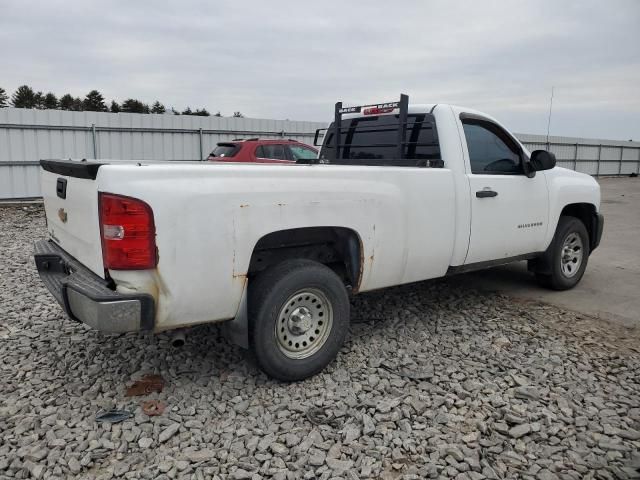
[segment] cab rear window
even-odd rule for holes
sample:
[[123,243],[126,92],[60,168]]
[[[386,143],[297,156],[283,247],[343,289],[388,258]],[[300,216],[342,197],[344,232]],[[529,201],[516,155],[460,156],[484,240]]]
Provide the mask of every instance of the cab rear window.
[[402,156],[398,159],[398,129],[399,115],[391,115],[345,119],[342,123],[339,154],[337,159],[335,153],[334,124],[330,126],[325,137],[320,159],[326,163],[352,165],[397,166],[429,166],[431,161],[441,159],[440,149],[435,124],[435,120],[431,114],[421,114],[407,116],[407,125],[403,143]]

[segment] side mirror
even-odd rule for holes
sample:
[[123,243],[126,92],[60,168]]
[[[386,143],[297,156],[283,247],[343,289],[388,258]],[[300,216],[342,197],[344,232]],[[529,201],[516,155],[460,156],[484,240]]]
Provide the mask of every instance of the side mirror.
[[540,171],[552,169],[556,166],[556,158],[554,154],[545,150],[537,150],[531,153],[530,164],[534,171]]

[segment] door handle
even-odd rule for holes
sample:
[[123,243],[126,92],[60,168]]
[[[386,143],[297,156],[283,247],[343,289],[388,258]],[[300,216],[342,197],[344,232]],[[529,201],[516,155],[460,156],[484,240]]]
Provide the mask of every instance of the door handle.
[[486,189],[488,190],[481,190],[476,192],[476,197],[478,198],[482,198],[495,197],[499,194],[498,193],[492,190]]

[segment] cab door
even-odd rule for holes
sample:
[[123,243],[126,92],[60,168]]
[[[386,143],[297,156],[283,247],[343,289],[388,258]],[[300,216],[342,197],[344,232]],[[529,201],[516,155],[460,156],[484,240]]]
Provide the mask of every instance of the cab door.
[[494,121],[475,115],[462,113],[460,117],[464,139],[468,181],[471,200],[471,224],[469,246],[464,265],[500,260],[543,251],[548,222],[549,201],[546,180],[544,172],[538,172],[530,179],[524,172],[524,162],[528,160],[522,146],[504,129]]

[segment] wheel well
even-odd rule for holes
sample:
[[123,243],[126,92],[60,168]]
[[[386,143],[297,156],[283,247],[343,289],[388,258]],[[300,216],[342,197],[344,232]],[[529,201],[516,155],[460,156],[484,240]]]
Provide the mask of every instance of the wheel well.
[[589,235],[590,243],[592,246],[596,235],[594,222],[596,210],[594,205],[586,203],[578,203],[574,204],[570,204],[564,207],[561,213],[561,216],[570,216],[580,219],[585,226]]
[[252,276],[284,260],[292,258],[303,258],[319,262],[333,269],[343,280],[345,284],[351,286],[356,292],[360,283],[362,259],[362,244],[360,238],[356,232],[350,229],[342,227],[304,227],[273,232],[261,238],[255,246],[251,257],[248,274]]

